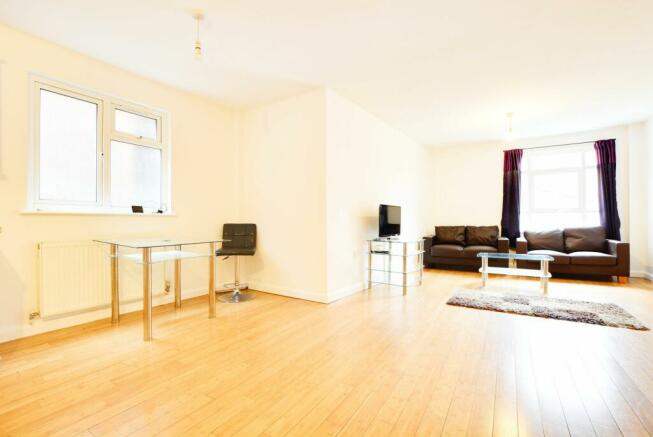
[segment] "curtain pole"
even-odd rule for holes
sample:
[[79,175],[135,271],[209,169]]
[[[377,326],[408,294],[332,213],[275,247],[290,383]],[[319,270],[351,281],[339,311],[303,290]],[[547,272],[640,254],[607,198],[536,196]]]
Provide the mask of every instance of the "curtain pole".
[[[595,140],[593,141],[587,141],[570,143],[560,144],[551,145],[539,146],[531,147],[525,146],[519,147],[524,150],[541,149],[543,148],[558,147],[577,145],[586,144],[593,144],[597,141],[601,141],[599,140]],[[511,149],[507,149],[503,151],[510,150]]]

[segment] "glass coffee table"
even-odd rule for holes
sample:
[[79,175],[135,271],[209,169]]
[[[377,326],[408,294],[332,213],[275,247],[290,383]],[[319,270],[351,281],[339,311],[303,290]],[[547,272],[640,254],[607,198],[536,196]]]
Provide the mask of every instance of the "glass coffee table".
[[[549,272],[549,262],[554,261],[554,257],[547,255],[537,255],[506,253],[489,253],[483,252],[476,255],[483,261],[479,271],[482,275],[482,283],[485,288],[489,274],[499,274],[515,276],[523,276],[539,278],[543,292],[548,293],[548,281],[551,276]],[[517,260],[523,261],[540,262],[540,269],[531,269],[517,268],[515,265]],[[489,267],[489,259],[508,260],[509,267]]]

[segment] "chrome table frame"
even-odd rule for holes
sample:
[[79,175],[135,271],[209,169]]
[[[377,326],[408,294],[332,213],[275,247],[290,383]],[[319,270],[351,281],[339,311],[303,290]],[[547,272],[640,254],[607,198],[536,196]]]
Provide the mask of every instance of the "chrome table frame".
[[[482,252],[477,254],[477,257],[481,258],[481,267],[479,271],[482,277],[482,287],[485,288],[490,274],[499,274],[515,276],[525,276],[539,278],[541,287],[544,293],[548,293],[548,279],[552,276],[549,270],[549,262],[554,261],[554,258],[548,255],[535,255],[507,253],[494,253]],[[517,260],[526,261],[540,261],[540,270],[517,268],[514,266]],[[489,267],[489,259],[507,260],[510,267]]]
[[[111,323],[119,323],[120,317],[119,282],[119,276],[118,272],[120,255],[119,247],[141,250],[140,254],[123,255],[123,259],[141,263],[143,267],[142,275],[143,283],[143,341],[152,341],[152,291],[151,287],[152,275],[152,264],[156,262],[174,261],[175,265],[174,271],[175,285],[175,308],[181,307],[181,259],[207,257],[209,261],[208,266],[209,270],[208,279],[208,310],[209,318],[215,318],[216,308],[215,283],[215,261],[216,243],[227,241],[222,239],[207,239],[133,240],[98,239],[94,242],[108,244],[110,248],[111,266]],[[208,244],[209,248],[209,255],[197,254],[182,251],[182,246]],[[160,258],[156,261],[153,257],[152,248],[174,247],[174,251],[154,253]]]

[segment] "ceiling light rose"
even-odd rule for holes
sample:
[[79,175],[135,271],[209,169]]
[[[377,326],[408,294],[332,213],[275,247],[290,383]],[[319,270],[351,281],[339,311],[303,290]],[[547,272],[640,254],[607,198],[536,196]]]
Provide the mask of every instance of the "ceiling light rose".
[[196,22],[196,38],[194,42],[194,47],[193,52],[195,60],[202,61],[202,44],[200,38],[200,22],[204,19],[204,15],[202,11],[196,10],[198,11],[193,12],[193,17]]
[[195,41],[194,50],[194,56],[196,60],[201,60],[202,56],[201,40],[197,40]]
[[506,136],[510,139],[514,137],[513,124],[513,114],[512,112],[508,112],[507,114],[506,112],[506,126],[505,130]]

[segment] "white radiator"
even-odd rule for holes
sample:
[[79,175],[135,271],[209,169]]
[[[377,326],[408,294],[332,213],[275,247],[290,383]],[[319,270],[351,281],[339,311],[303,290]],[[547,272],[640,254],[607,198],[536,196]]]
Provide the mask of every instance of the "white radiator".
[[[44,318],[88,311],[110,306],[111,290],[110,259],[108,255],[108,245],[86,241],[84,242],[43,242],[38,244],[39,282],[39,315]],[[142,269],[140,264],[120,260],[119,265],[120,304],[142,299]],[[164,264],[154,264],[153,269],[152,288],[153,292],[163,292],[165,285]]]

